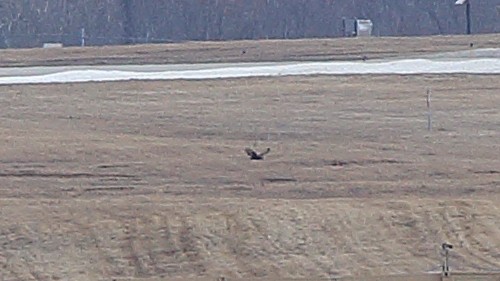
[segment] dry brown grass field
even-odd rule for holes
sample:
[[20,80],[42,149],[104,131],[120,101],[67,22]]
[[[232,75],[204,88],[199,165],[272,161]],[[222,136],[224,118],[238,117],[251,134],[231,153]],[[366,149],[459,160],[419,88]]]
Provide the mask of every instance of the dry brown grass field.
[[[154,280],[175,278],[228,276],[234,278],[272,277],[293,278],[308,277],[326,278],[351,275],[416,274],[439,270],[442,258],[438,247],[446,241],[456,246],[451,253],[452,270],[482,272],[500,269],[500,80],[498,75],[402,75],[324,76],[257,78],[194,81],[142,81],[40,85],[0,85],[0,275],[2,280]],[[250,161],[243,151],[245,147],[272,151],[263,161]],[[433,130],[427,132],[426,89],[432,90]],[[467,39],[450,37],[442,50],[453,50]],[[415,49],[428,49],[428,41],[442,38],[414,38]],[[45,50],[20,50],[34,54],[23,63],[32,64],[31,57],[43,58]],[[16,51],[5,51],[2,61],[17,60]],[[293,49],[282,48],[277,57],[285,60]],[[486,42],[499,36],[479,37]],[[232,44],[257,44],[253,42],[237,42]],[[74,48],[88,55],[88,50]]]
[[[369,59],[374,59],[403,56],[415,56],[438,52],[446,52],[484,48],[499,48],[500,34],[486,34],[488,35],[458,36],[411,37],[352,38],[287,40],[243,41],[215,42],[190,42],[171,44],[119,46],[89,47],[84,48],[74,47],[59,49],[44,49],[0,50],[0,66],[53,65],[95,65],[118,64],[140,64],[230,62],[281,61],[347,60],[360,60],[365,56]],[[473,48],[469,47],[473,42]]]

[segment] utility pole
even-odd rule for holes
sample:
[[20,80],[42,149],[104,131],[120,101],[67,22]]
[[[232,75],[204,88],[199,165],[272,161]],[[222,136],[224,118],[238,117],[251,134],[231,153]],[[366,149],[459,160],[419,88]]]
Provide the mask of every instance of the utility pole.
[[466,20],[467,22],[466,33],[470,35],[472,33],[471,30],[471,10],[470,1],[468,0],[457,0],[455,3],[455,5],[464,5],[465,3],[466,9]]

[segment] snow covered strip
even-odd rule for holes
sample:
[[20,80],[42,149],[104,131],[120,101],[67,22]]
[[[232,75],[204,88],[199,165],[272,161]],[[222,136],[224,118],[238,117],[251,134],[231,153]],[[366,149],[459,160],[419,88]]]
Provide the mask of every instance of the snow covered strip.
[[[134,66],[120,66],[120,70],[111,70],[93,69],[89,65],[89,69],[67,70],[54,73],[39,75],[11,76],[0,77],[0,84],[63,83],[99,81],[156,80],[191,79],[208,79],[277,76],[300,75],[321,75],[374,74],[451,74],[456,73],[479,74],[500,74],[500,58],[484,58],[482,59],[454,60],[444,61],[421,59],[413,59],[384,62],[308,62],[248,64],[242,64],[236,63],[220,65],[212,68],[203,67],[201,69],[175,70],[175,65],[168,65],[169,71],[140,71],[134,70]],[[132,71],[122,69],[129,67]],[[46,66],[45,71],[51,68]]]

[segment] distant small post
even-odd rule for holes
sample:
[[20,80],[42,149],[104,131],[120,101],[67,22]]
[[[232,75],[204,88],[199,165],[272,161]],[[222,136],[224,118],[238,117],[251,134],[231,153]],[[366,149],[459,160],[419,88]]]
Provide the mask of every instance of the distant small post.
[[444,252],[444,259],[442,269],[442,274],[445,278],[446,277],[450,276],[449,259],[449,250],[453,249],[453,245],[452,245],[448,243],[443,243],[441,247]]
[[81,31],[81,47],[84,47],[85,45],[85,28],[82,28]]
[[431,100],[431,93],[430,89],[427,89],[427,93],[426,102],[427,100],[428,121],[427,125],[428,131],[431,131],[432,129],[432,117]]

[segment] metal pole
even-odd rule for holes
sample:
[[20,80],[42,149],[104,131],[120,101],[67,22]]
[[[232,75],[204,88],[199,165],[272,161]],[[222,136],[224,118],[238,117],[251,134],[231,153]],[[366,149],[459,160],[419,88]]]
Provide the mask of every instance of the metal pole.
[[444,270],[445,276],[449,276],[449,253],[447,249],[446,248],[445,255],[445,263],[444,268],[445,266]]
[[467,26],[467,34],[471,35],[471,22],[470,7],[470,3],[471,2],[467,1],[466,6],[466,10]]
[[447,277],[450,275],[449,260],[449,250],[453,248],[453,245],[447,243],[443,243],[442,246],[443,252],[444,250],[445,259],[443,265],[442,272],[443,276]]
[[427,126],[429,132],[430,131],[432,130],[432,118],[431,101],[431,92],[428,88],[427,93],[427,100],[428,118],[428,122]]

